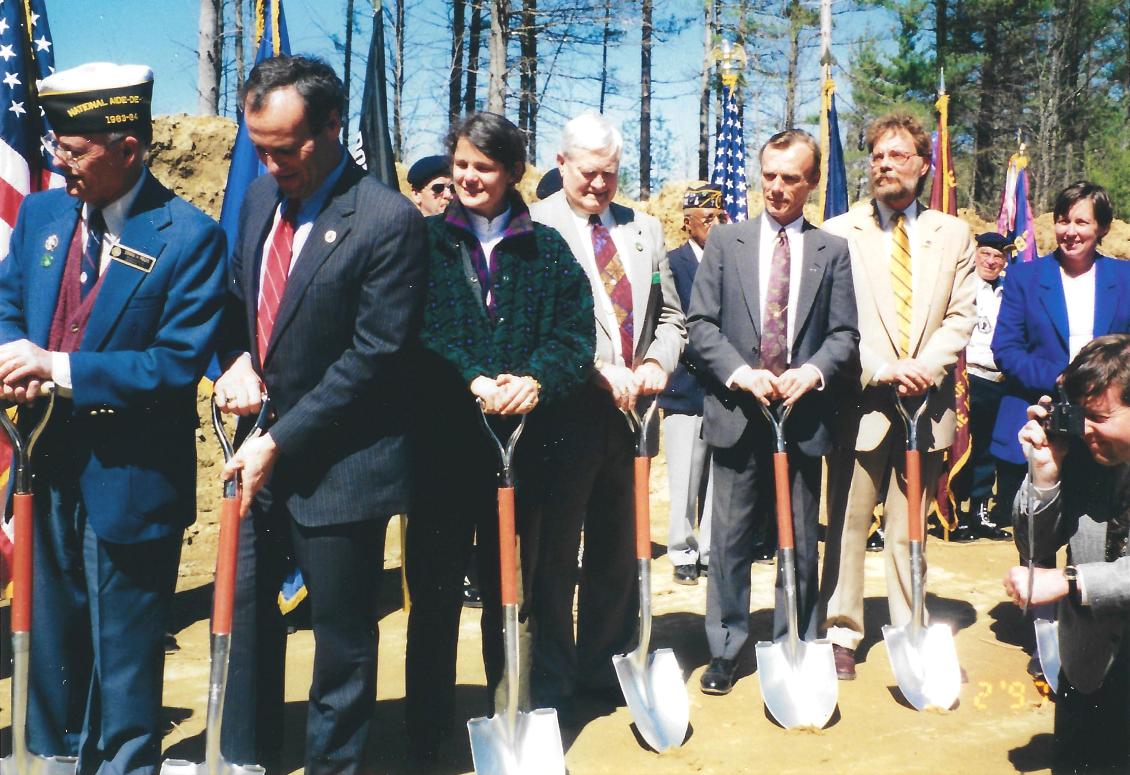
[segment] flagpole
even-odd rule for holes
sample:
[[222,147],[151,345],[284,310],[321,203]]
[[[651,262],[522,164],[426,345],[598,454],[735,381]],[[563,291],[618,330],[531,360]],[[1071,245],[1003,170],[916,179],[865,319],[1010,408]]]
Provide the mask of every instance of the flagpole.
[[826,207],[829,170],[830,140],[829,116],[834,85],[832,78],[831,38],[832,34],[831,0],[821,0],[821,53],[822,77],[819,145],[821,151],[819,197],[814,223],[818,226],[822,224]]

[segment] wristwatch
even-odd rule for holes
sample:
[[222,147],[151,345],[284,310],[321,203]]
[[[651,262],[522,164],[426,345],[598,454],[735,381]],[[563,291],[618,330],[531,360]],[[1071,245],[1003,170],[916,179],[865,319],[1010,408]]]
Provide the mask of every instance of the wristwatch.
[[1068,597],[1076,604],[1081,605],[1082,603],[1078,585],[1078,570],[1076,566],[1072,565],[1064,566],[1063,572],[1068,584]]

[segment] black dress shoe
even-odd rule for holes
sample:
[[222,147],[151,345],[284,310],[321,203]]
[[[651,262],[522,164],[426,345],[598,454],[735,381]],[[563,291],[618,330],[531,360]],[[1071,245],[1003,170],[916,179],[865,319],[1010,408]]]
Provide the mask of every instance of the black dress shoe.
[[976,540],[979,536],[978,532],[971,526],[964,524],[959,524],[955,529],[949,532],[948,540],[952,542],[963,543],[967,543]]
[[736,669],[736,661],[723,658],[712,658],[707,668],[700,679],[700,686],[702,693],[710,695],[726,695],[732,691]]
[[880,529],[871,534],[868,538],[866,544],[866,550],[873,552],[883,551],[885,547],[885,540],[882,530]]
[[690,564],[675,565],[673,575],[675,583],[686,585],[696,585],[699,573],[697,564],[692,563]]
[[481,595],[477,587],[470,582],[469,578],[465,577],[463,589],[462,593],[463,605],[470,608],[482,608],[483,606]]
[[1012,533],[990,522],[984,522],[972,528],[978,537],[985,538],[995,541],[1009,541],[1013,538]]
[[772,564],[776,558],[776,553],[775,548],[763,545],[755,549],[753,555],[754,562],[761,564]]

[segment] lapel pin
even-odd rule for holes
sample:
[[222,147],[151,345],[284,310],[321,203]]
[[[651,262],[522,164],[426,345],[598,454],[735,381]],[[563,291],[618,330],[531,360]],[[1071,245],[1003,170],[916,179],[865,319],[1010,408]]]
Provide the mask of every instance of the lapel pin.
[[48,251],[53,251],[57,247],[59,243],[59,239],[57,235],[53,234],[45,239],[44,248]]
[[53,262],[53,255],[48,253],[49,254],[44,254],[41,260],[41,265],[45,268],[50,267]]
[[331,244],[336,241],[337,235],[336,231],[331,229],[326,231],[324,235],[324,239],[327,244]]
[[644,248],[643,247],[642,243],[638,242],[635,243],[635,248],[638,252],[642,252]]

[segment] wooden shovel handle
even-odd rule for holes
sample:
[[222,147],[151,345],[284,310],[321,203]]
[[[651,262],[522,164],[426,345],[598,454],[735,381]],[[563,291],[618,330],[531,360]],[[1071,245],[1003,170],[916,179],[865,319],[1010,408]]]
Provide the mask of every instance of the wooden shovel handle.
[[774,476],[776,499],[776,513],[778,537],[778,546],[782,549],[795,549],[795,541],[792,517],[788,459],[786,452],[778,452],[773,455]]
[[650,457],[645,456],[635,457],[634,476],[634,501],[636,548],[636,558],[642,560],[651,558],[649,495]]
[[11,605],[11,631],[16,632],[30,632],[31,620],[32,598],[33,538],[32,527],[32,495],[28,493],[14,493],[13,498],[14,540],[13,554],[13,597]]
[[517,577],[515,523],[515,491],[513,487],[498,488],[499,552],[501,583],[501,602],[503,606],[517,604]]
[[239,539],[240,501],[238,497],[222,499],[220,510],[220,530],[215,574],[212,631],[213,635],[226,635],[231,633]]
[[921,479],[921,459],[919,450],[908,450],[906,454],[906,495],[908,515],[908,541],[921,543],[923,539],[923,521],[920,514],[922,494]]

